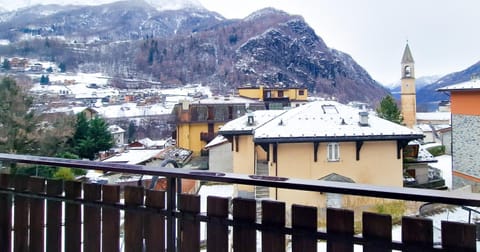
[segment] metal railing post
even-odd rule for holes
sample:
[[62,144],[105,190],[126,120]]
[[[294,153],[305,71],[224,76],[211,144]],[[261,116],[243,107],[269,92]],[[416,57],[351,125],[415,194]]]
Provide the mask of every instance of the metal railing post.
[[[177,251],[178,246],[177,241],[178,237],[177,230],[177,220],[175,216],[175,213],[177,209],[178,195],[177,189],[179,188],[181,194],[181,184],[179,178],[177,183],[177,177],[167,177],[167,228],[166,232],[167,236],[167,252],[173,252]],[[178,168],[177,162],[173,160],[165,160],[161,163],[161,167]],[[154,176],[152,180],[152,185],[151,189],[155,188],[158,178],[158,176]]]
[[177,228],[175,215],[176,205],[176,177],[168,177],[167,180],[167,233],[167,252],[176,252],[176,226]]

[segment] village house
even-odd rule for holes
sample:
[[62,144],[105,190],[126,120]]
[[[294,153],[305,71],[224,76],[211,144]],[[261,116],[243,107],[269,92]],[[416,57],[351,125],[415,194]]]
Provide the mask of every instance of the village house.
[[291,107],[296,107],[305,104],[308,100],[308,92],[306,88],[302,87],[293,88],[289,87],[282,87],[278,85],[274,87],[267,87],[262,85],[258,86],[246,85],[248,86],[239,87],[238,90],[239,96],[252,99],[257,99],[266,103],[265,104],[267,109],[281,109]]
[[227,96],[221,97],[217,96],[191,101],[185,100],[175,105],[173,114],[176,116],[176,130],[174,134],[178,146],[184,148],[192,150],[195,156],[200,156],[206,145],[216,137],[219,128],[229,121],[244,115],[247,111],[280,109],[295,107],[307,103],[307,90],[304,88],[293,88],[273,87],[269,88],[262,86],[255,87],[251,86],[245,86],[238,89],[239,96]]
[[438,89],[438,91],[446,92],[450,93],[452,128],[451,126],[452,156],[453,189],[455,189],[470,185],[477,185],[480,181],[480,150],[477,145],[480,141],[480,135],[478,130],[480,126],[480,82],[477,78],[472,80]]
[[207,143],[214,139],[220,126],[233,119],[235,119],[245,114],[248,109],[254,110],[265,109],[265,103],[250,99],[238,97],[213,97],[194,101],[185,100],[175,106],[173,110],[176,120],[176,131],[172,134],[175,138],[178,147],[192,150],[195,156],[200,156],[202,151]]
[[[218,132],[232,142],[233,162],[233,172],[244,174],[254,174],[260,178],[266,175],[281,179],[295,178],[306,179],[318,179],[376,185],[403,187],[403,150],[411,140],[422,139],[423,135],[411,129],[380,118],[365,111],[360,110],[332,101],[315,101],[299,107],[284,111],[254,111],[224,125]],[[298,203],[317,206],[324,206],[325,197],[317,193],[312,193],[275,189],[269,189],[267,197],[288,202],[294,201]],[[257,197],[255,190],[260,189],[245,186],[238,188],[240,194]]]
[[120,147],[122,147],[125,143],[125,130],[120,127],[121,126],[115,125],[110,125],[108,128],[109,131],[112,135],[115,146]]

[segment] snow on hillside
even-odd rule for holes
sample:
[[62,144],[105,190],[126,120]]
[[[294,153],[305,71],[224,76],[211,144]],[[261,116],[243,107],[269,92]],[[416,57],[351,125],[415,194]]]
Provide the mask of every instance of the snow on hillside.
[[[1,5],[0,13],[4,10],[9,10],[9,11],[21,8],[37,5],[57,4],[60,5],[100,5],[115,2],[120,0],[25,0],[7,1],[3,0],[0,1]],[[186,8],[190,8],[205,9],[198,0],[147,0],[145,1],[159,10],[176,10]],[[132,1],[137,1],[135,0],[129,0]]]
[[[443,76],[441,75],[435,75],[431,76],[423,76],[416,79],[416,88],[419,89],[431,84],[435,82],[441,78]],[[399,88],[401,84],[401,80],[398,80],[398,81],[391,83],[381,84],[385,87],[391,90],[393,90]]]

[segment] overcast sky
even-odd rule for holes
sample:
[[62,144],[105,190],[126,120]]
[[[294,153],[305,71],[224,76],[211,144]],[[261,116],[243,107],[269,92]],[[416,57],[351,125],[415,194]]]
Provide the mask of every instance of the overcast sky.
[[[462,70],[480,60],[480,31],[476,28],[480,19],[480,0],[462,0],[458,1],[446,0],[409,0],[397,1],[375,0],[244,0],[240,1],[226,0],[194,0],[202,3],[208,10],[215,11],[227,18],[242,18],[259,9],[270,6],[283,10],[291,14],[297,14],[303,16],[307,22],[326,43],[329,47],[337,49],[349,54],[363,67],[369,72],[372,77],[383,84],[387,84],[398,81],[400,77],[400,61],[407,39],[410,46],[416,65],[416,76],[441,75]],[[49,0],[0,0],[1,7],[13,3],[18,6],[19,2],[68,2],[81,3],[94,2],[90,0],[65,0],[61,1]],[[114,0],[96,0],[96,4]],[[152,2],[165,0],[147,0]]]

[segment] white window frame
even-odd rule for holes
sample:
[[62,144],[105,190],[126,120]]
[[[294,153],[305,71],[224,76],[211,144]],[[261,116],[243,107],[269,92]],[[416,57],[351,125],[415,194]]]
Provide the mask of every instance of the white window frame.
[[340,161],[340,147],[339,143],[328,143],[327,148],[327,161],[332,162],[336,162]]

